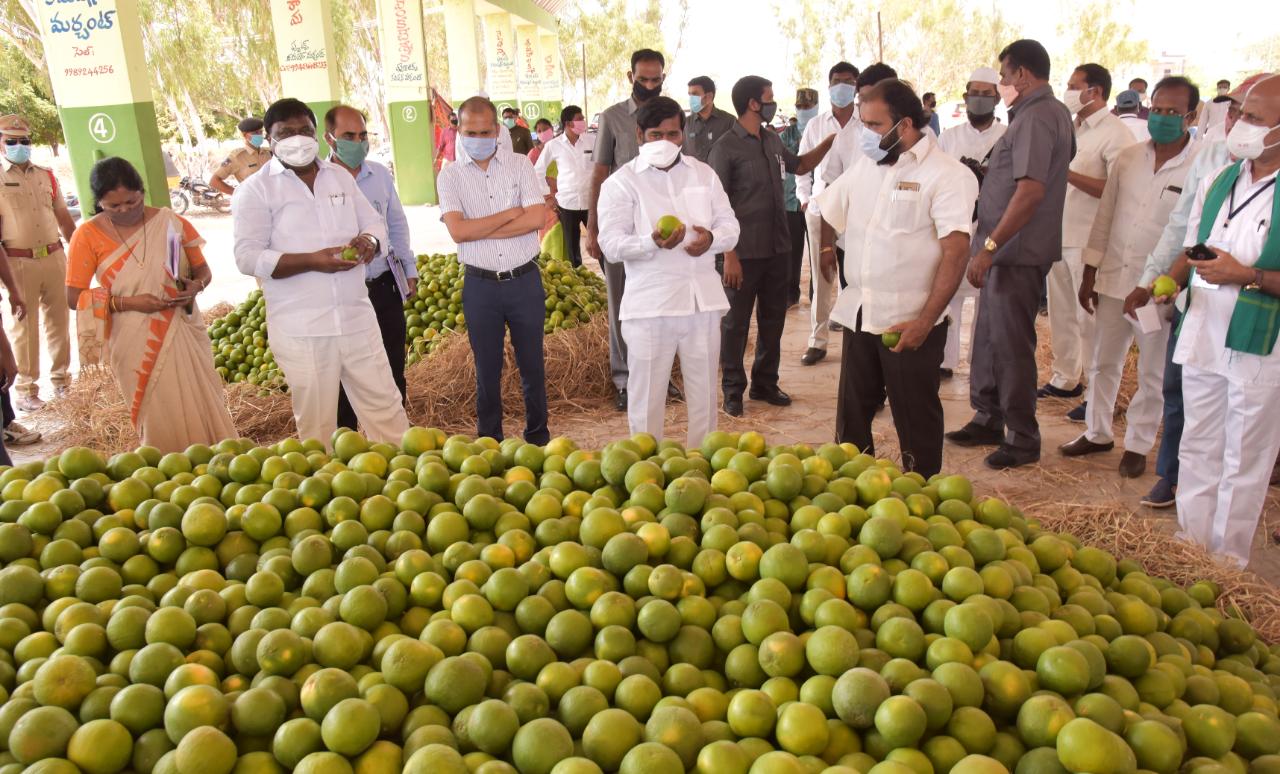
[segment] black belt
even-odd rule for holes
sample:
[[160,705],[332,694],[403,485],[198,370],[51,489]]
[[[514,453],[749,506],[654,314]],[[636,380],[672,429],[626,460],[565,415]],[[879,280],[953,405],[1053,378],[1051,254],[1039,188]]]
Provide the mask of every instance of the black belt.
[[369,279],[366,280],[366,285],[371,287],[376,284],[390,282],[395,285],[394,274],[389,270]]
[[528,262],[511,270],[495,272],[467,265],[465,273],[468,276],[502,282],[511,280],[538,269],[535,259]]

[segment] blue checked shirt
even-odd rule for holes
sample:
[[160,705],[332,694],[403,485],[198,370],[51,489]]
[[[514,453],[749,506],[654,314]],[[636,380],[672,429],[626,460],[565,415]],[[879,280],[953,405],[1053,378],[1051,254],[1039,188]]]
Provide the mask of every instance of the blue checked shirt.
[[371,280],[389,271],[388,258],[390,250],[404,268],[406,277],[413,278],[417,276],[416,258],[411,249],[409,227],[405,213],[396,191],[391,173],[383,164],[369,160],[365,160],[356,176],[357,186],[385,221],[388,236],[379,253],[365,268],[365,279]]

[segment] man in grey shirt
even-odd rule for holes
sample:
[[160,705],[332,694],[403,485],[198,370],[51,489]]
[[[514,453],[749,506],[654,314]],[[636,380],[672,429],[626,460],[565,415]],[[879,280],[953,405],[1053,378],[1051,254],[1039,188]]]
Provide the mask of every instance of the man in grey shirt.
[[683,153],[705,163],[715,142],[730,131],[737,122],[735,116],[715,106],[716,86],[713,80],[706,76],[699,76],[692,79],[688,85],[690,113],[686,123]]
[[785,320],[791,244],[783,190],[783,171],[802,176],[816,167],[831,148],[834,133],[801,157],[790,152],[769,125],[777,110],[771,82],[758,76],[745,76],[734,85],[731,98],[739,117],[731,132],[717,140],[707,160],[723,184],[742,230],[736,249],[724,254],[723,278],[731,306],[722,323],[721,369],[725,411],[732,416],[743,415],[742,396],[748,385],[743,362],[753,308],[757,307],[758,334],[749,397],[782,407],[790,404],[791,398],[778,387],[779,346]]
[[947,434],[947,439],[960,446],[1000,446],[985,459],[989,468],[1006,469],[1039,461],[1041,440],[1036,418],[1037,380],[1035,323],[1042,284],[1051,265],[1061,257],[1063,208],[1066,194],[1068,166],[1075,153],[1075,138],[1070,114],[1049,87],[1050,57],[1040,42],[1024,39],[1012,43],[1000,53],[1001,84],[1014,87],[1018,96],[1010,106],[1010,128],[993,148],[978,202],[977,221],[968,278],[980,291],[971,365],[971,404],[975,411],[973,419],[961,429]]
[[[597,207],[601,185],[608,176],[638,156],[639,136],[635,115],[639,108],[660,95],[664,78],[665,59],[660,52],[642,48],[632,54],[629,78],[633,85],[631,97],[608,108],[601,114],[594,152],[594,160],[586,235],[586,252],[600,262],[607,284],[611,377],[617,393],[615,407],[619,411],[627,410],[627,390],[628,376],[627,353],[618,316],[625,285],[625,270],[622,261],[612,261],[602,254],[598,241],[599,229]],[[673,385],[669,385],[668,394],[672,397],[680,397]]]

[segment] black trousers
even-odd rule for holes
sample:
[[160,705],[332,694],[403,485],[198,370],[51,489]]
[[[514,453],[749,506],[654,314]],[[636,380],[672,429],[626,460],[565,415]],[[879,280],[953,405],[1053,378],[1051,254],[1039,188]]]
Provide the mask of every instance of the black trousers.
[[572,265],[576,267],[581,266],[581,229],[588,221],[588,210],[570,210],[558,207],[558,218],[561,225],[568,255]]
[[904,471],[916,471],[927,478],[941,471],[944,427],[944,411],[939,395],[939,374],[946,343],[948,323],[944,321],[933,328],[919,349],[897,353],[884,346],[880,335],[844,329],[836,420],[836,440],[841,443],[850,442],[866,453],[875,455],[872,424],[876,412],[887,394],[902,453]]
[[543,344],[545,307],[545,296],[539,271],[533,270],[511,280],[497,280],[468,275],[463,286],[463,307],[476,365],[477,392],[478,436],[503,440],[503,406],[501,387],[506,334],[509,329],[522,384],[526,421],[523,437],[527,442],[543,446],[549,439]]
[[788,211],[787,216],[791,237],[791,249],[789,257],[789,272],[787,284],[787,295],[788,307],[797,304],[801,297],[801,291],[800,280],[805,248],[807,240],[807,226],[804,211]]
[[777,388],[781,338],[784,327],[787,304],[786,284],[789,274],[788,253],[767,258],[741,261],[743,279],[740,289],[725,288],[731,307],[722,320],[722,339],[721,354],[722,386],[725,397],[741,398],[748,384],[743,362],[753,309],[757,324],[756,350],[751,372],[752,389],[769,390]]
[[[2,411],[2,417],[3,427],[6,427],[15,420],[16,416],[12,407],[8,389],[0,391],[0,411]],[[10,466],[13,464],[11,459],[3,442],[3,434],[0,432],[0,465]]]
[[1018,451],[1036,455],[1040,453],[1041,441],[1036,414],[1038,379],[1035,354],[1037,341],[1035,327],[1040,295],[1049,266],[996,266],[991,268],[981,289],[973,337],[971,368],[971,404],[975,412],[973,422],[988,428],[1005,431],[1005,444]]
[[[388,271],[367,282],[368,294],[376,315],[383,345],[386,352],[394,380],[404,401],[406,394],[405,374],[407,337],[403,303],[392,272]],[[338,402],[337,421],[339,427],[357,428],[357,415],[340,385]]]

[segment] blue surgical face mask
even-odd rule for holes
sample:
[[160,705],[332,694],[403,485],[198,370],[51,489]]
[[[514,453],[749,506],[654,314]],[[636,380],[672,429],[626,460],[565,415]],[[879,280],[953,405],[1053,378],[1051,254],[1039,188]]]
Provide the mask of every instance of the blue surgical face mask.
[[700,95],[691,94],[689,97],[689,104],[691,113],[696,113],[700,112],[703,106],[702,96]]
[[27,144],[4,145],[5,156],[11,163],[18,164],[23,164],[28,162],[31,156],[31,145]]
[[255,148],[261,148],[264,143],[264,135],[260,133],[255,133],[250,135],[249,140],[250,145]]
[[467,156],[474,160],[482,161],[491,157],[497,152],[497,137],[478,137],[462,136],[460,141]]
[[818,108],[816,107],[797,109],[797,120],[798,128],[803,132],[809,121],[816,117],[818,113]]
[[348,167],[354,169],[361,165],[367,156],[369,149],[369,144],[368,140],[360,141],[337,139],[334,145],[335,152],[339,160]]
[[509,129],[516,127],[516,119],[511,117],[506,117],[502,119],[503,124]]
[[[878,134],[868,128],[863,127],[859,135],[860,150],[871,160],[878,163],[886,158],[893,146],[886,148],[880,147],[885,135]],[[897,126],[897,123],[888,131],[892,132]],[[892,144],[896,146],[900,138]]]
[[829,87],[829,96],[834,107],[841,108],[847,107],[853,103],[857,95],[857,91],[855,85],[844,83],[837,83]]

